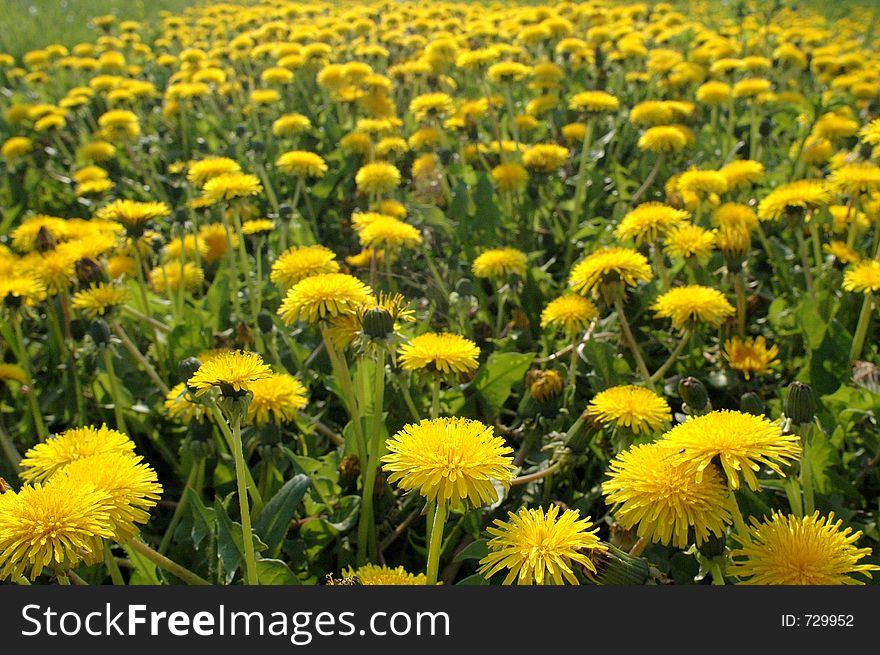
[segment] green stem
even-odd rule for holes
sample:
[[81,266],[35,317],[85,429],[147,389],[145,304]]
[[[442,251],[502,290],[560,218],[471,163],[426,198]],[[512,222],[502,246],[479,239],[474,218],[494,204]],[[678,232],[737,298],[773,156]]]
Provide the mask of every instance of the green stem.
[[571,267],[574,251],[574,235],[577,231],[585,201],[586,175],[588,155],[591,146],[594,118],[587,121],[579,159],[578,174],[566,242],[564,258],[564,270],[568,271]]
[[685,329],[682,334],[680,339],[674,350],[663,364],[651,377],[652,382],[656,383],[660,381],[677,360],[687,344],[690,338],[691,334],[690,330]]
[[20,316],[14,316],[11,321],[16,339],[20,365],[24,371],[28,384],[27,401],[30,407],[35,430],[42,441],[49,435],[42,416],[37,397],[37,390],[33,376],[30,360],[25,341],[21,325],[22,321]]
[[725,585],[724,576],[719,564],[714,561],[710,565],[710,570],[712,578],[712,584],[721,586]]
[[580,340],[576,333],[572,343],[571,359],[569,366],[569,374],[568,387],[565,392],[563,405],[567,406],[569,402],[575,398],[576,394],[577,371],[579,358],[577,348]]
[[353,387],[351,374],[344,354],[337,351],[330,336],[322,324],[321,329],[326,351],[327,351],[335,377],[339,383],[345,405],[348,411],[355,434],[358,457],[361,462],[367,462],[367,446],[359,409]]
[[622,301],[618,297],[614,302],[615,307],[624,337],[633,355],[638,370],[647,385],[651,390],[655,390],[655,385],[645,363],[639,347],[632,333],[630,326],[626,317]]
[[434,419],[438,418],[440,413],[440,393],[441,379],[439,373],[435,373],[432,377],[432,395],[431,412],[430,417]]
[[[211,411],[216,423],[220,428],[227,445],[234,457],[234,436],[223,414],[214,402],[210,406]],[[245,467],[244,473],[248,490],[250,494],[253,505],[254,513],[257,514],[262,510],[264,503],[249,468]]]
[[167,396],[170,392],[170,388],[161,378],[154,368],[131,340],[123,328],[116,320],[110,323],[111,328],[126,349],[139,364],[146,374],[156,385],[163,395]]
[[190,585],[211,585],[208,581],[184,567],[161,554],[136,537],[127,542],[125,545],[148,559],[164,570],[174,575],[183,581]]
[[803,515],[806,516],[813,514],[815,507],[815,499],[811,465],[809,457],[810,452],[809,447],[813,429],[813,425],[810,423],[799,426],[799,430],[802,440],[803,453],[801,458],[799,479],[803,495]]
[[811,300],[815,300],[816,296],[812,269],[810,265],[807,247],[803,233],[803,227],[798,225],[794,227],[795,234],[798,245],[801,262],[804,273],[806,289]]
[[873,297],[870,293],[865,295],[853,340],[850,356],[850,361],[857,361],[861,356],[866,338],[873,308]]
[[114,585],[121,586],[125,585],[118,563],[113,555],[110,547],[110,543],[105,540],[104,551],[104,562],[112,581]]
[[746,322],[747,304],[744,285],[744,272],[741,270],[734,275],[734,284],[737,307],[737,321],[738,331],[740,338],[745,338],[746,330]]
[[367,553],[373,558],[377,552],[374,527],[373,498],[382,440],[382,432],[385,380],[385,350],[380,348],[376,364],[374,387],[374,394],[373,413],[370,431],[368,437],[369,451],[368,460],[362,464],[361,469],[366,468],[362,494],[361,513],[359,518],[358,533],[357,564],[360,566],[366,563]]
[[427,585],[436,585],[438,577],[439,563],[443,540],[442,538],[447,512],[445,501],[435,502],[434,514],[430,523],[429,548],[427,562]]
[[16,474],[21,471],[20,462],[22,458],[12,439],[3,426],[0,424],[0,446],[8,462]]
[[749,531],[739,507],[735,492],[731,489],[729,493],[731,504],[731,508],[733,516],[736,536],[738,536],[741,543],[744,544],[749,541]]
[[182,493],[159,547],[159,552],[164,554],[170,545],[175,531],[188,505],[188,496],[185,490],[190,489],[197,493],[195,486],[195,482],[199,475],[199,469],[204,467],[204,459],[200,458],[193,462]]
[[105,370],[107,374],[109,382],[109,389],[114,405],[114,413],[117,425],[117,429],[128,435],[128,431],[124,417],[119,386],[112,359],[113,355],[109,346],[106,345],[102,347]]
[[254,548],[245,472],[245,466],[240,428],[241,416],[236,414],[232,422],[233,448],[233,456],[235,464],[236,478],[244,546],[245,574],[246,585],[259,585],[257,576],[255,552]]

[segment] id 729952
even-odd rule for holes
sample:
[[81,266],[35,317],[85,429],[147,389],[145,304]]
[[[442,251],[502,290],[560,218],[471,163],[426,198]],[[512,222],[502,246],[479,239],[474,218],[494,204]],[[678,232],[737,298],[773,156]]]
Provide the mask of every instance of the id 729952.
[[787,628],[848,628],[855,627],[855,618],[853,614],[790,614],[786,613],[781,615],[781,626]]

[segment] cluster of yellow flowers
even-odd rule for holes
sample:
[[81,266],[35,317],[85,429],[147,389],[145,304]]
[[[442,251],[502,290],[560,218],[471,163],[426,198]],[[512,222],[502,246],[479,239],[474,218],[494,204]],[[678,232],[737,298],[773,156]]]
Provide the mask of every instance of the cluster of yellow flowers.
[[[810,11],[779,8],[760,20],[757,0],[744,2],[745,16],[720,15],[716,3],[554,2],[545,4],[375,1],[348,3],[269,1],[202,5],[148,24],[99,16],[96,41],[0,56],[3,239],[0,245],[0,378],[25,429],[10,437],[0,426],[0,445],[23,484],[0,494],[0,577],[36,579],[46,569],[65,581],[79,565],[105,562],[114,583],[122,579],[106,541],[134,548],[187,583],[205,580],[152,550],[137,534],[162,492],[155,471],[133,452],[140,431],[193,495],[234,488],[243,535],[291,476],[315,475],[309,521],[339,512],[345,492],[360,495],[356,528],[344,541],[354,565],[328,574],[304,562],[296,575],[333,584],[437,584],[449,516],[478,509],[493,520],[474,574],[512,584],[608,583],[625,556],[650,557],[649,547],[683,549],[716,579],[761,584],[850,584],[879,569],[859,561],[871,554],[816,495],[809,442],[821,429],[812,410],[770,418],[781,386],[796,379],[853,386],[852,364],[878,357],[871,330],[880,276],[880,40],[865,29],[868,13],[832,23]],[[425,573],[378,564],[401,533],[424,513]],[[768,478],[785,476],[786,501],[768,496],[766,516],[742,516],[736,493],[763,493]],[[259,583],[255,541],[243,539],[241,572],[247,584]],[[844,461],[875,462],[876,440],[856,438]],[[167,550],[190,500],[182,496],[159,548]],[[850,350],[824,370],[817,362],[843,343]],[[414,513],[398,531],[386,524],[404,510]],[[205,462],[217,460],[214,486],[205,483]],[[113,419],[116,429],[86,427]]]

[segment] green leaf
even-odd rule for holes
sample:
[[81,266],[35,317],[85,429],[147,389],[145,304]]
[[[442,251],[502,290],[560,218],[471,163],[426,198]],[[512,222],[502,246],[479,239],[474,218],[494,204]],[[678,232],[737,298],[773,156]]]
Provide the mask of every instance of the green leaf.
[[287,481],[265,505],[258,519],[253,526],[255,531],[267,545],[269,554],[275,556],[279,553],[288,529],[293,517],[301,504],[304,496],[310,484],[310,480],[306,475],[300,474]]
[[204,537],[214,534],[216,527],[216,521],[214,515],[214,509],[208,508],[204,505],[200,497],[189,486],[184,491],[193,519],[193,524],[191,532],[191,538],[194,546],[197,551]]
[[257,559],[256,564],[257,578],[260,585],[267,586],[288,586],[295,585],[299,586],[303,583],[296,574],[290,569],[286,563],[281,560],[275,559]]
[[357,521],[361,502],[360,496],[352,495],[341,497],[337,506],[327,520],[329,525],[340,532],[345,532],[353,528]]
[[481,368],[473,384],[478,396],[485,417],[492,420],[498,416],[501,408],[510,395],[513,386],[522,381],[534,358],[534,353],[493,353]]
[[806,458],[809,462],[815,490],[823,494],[829,494],[833,488],[829,480],[828,471],[837,464],[837,452],[826,435],[818,430],[813,430],[805,449]]
[[[216,518],[217,532],[218,555],[224,568],[225,578],[225,583],[229,584],[233,579],[242,562],[244,550],[243,532],[241,524],[231,520],[219,497],[215,497],[214,513]],[[268,547],[251,531],[255,552],[262,552]]]
[[453,560],[457,562],[471,560],[479,560],[489,554],[489,550],[486,539],[481,539],[473,542],[460,551]]
[[132,563],[133,571],[128,584],[133,586],[148,585],[161,585],[162,582],[159,576],[157,565],[143,555],[128,546],[122,545],[127,554],[129,561]]
[[213,282],[205,296],[204,303],[204,307],[212,320],[211,326],[215,331],[219,331],[223,327],[229,325],[230,303],[231,296],[228,275],[225,268],[221,267],[217,272]]
[[602,384],[599,390],[616,385],[630,370],[629,366],[624,358],[620,357],[616,348],[611,343],[604,341],[589,340],[583,344],[583,348],[579,352],[581,358],[593,369],[593,373],[600,378]]
[[482,577],[482,576],[478,574],[474,574],[465,578],[464,578],[455,585],[458,586],[488,586],[489,582]]

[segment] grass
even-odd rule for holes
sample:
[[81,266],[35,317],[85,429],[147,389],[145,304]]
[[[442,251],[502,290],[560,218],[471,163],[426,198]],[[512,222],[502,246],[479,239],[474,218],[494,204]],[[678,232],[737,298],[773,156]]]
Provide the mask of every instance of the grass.
[[128,19],[143,21],[155,20],[162,9],[178,13],[188,6],[196,5],[198,0],[0,0],[0,15],[4,16],[7,28],[0,31],[0,51],[6,52],[17,57],[29,50],[56,43],[69,47],[81,42],[93,42],[98,35],[94,27],[90,25],[90,19],[97,15],[113,14],[122,20]]

